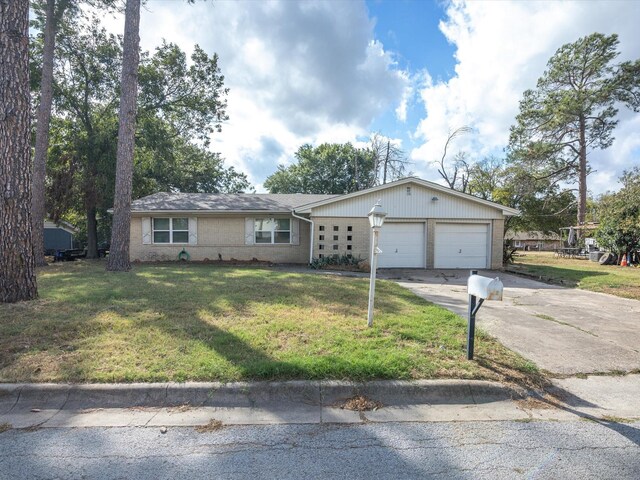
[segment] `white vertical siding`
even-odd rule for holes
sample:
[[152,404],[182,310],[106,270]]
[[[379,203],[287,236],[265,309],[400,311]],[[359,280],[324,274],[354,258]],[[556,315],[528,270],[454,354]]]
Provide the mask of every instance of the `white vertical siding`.
[[[313,208],[312,215],[316,217],[366,217],[375,202],[379,199],[389,218],[407,219],[416,218],[455,219],[498,219],[503,218],[502,212],[498,209],[442,192],[429,189],[416,184],[406,184],[363,195],[319,207]],[[407,187],[411,188],[410,196],[407,192]],[[437,197],[439,199],[434,202],[433,197]]]

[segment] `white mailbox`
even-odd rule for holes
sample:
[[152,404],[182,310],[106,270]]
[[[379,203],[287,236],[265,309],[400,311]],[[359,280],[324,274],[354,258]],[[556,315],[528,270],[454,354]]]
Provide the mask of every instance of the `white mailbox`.
[[471,275],[468,280],[468,294],[484,300],[497,300],[501,301],[503,297],[503,284],[497,277],[494,279],[477,275]]
[[499,278],[492,279],[487,277],[479,276],[476,270],[472,270],[468,280],[468,291],[469,297],[468,320],[467,353],[467,359],[472,360],[474,351],[475,323],[475,316],[481,306],[485,300],[502,300],[503,296],[503,285]]

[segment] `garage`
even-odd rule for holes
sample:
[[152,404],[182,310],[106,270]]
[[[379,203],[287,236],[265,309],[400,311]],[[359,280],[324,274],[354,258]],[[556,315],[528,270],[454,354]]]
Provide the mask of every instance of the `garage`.
[[480,223],[436,223],[434,249],[434,268],[488,268],[488,249],[489,225]]
[[379,243],[379,247],[382,252],[378,258],[378,264],[379,268],[425,268],[425,224],[420,222],[408,223],[393,223],[389,222],[384,224],[380,232]]

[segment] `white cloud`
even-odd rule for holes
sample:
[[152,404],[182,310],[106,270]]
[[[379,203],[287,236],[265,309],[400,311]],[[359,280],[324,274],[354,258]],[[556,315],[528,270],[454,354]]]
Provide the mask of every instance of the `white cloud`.
[[[508,144],[509,127],[514,121],[523,90],[533,88],[545,69],[546,62],[560,46],[596,31],[606,34],[617,33],[620,38],[620,60],[640,58],[640,38],[637,34],[637,26],[640,21],[640,2],[472,2],[454,1],[447,7],[447,18],[440,23],[441,30],[456,49],[455,75],[450,80],[433,82],[430,78],[419,92],[426,114],[419,124],[413,136],[422,143],[410,153],[420,174],[433,179],[434,168],[428,164],[441,156],[444,143],[449,132],[463,125],[473,126],[475,133],[456,140],[456,148],[467,149],[478,158],[491,153],[497,153]],[[623,169],[640,162],[638,137],[639,115],[621,112],[619,125],[615,133],[617,140],[611,148],[603,152],[594,152],[591,158],[592,165],[599,173],[593,177],[590,187],[596,193],[616,188],[615,181]]]
[[[253,183],[260,187],[266,176],[275,171],[278,163],[290,163],[296,150],[304,143],[355,141],[360,136],[367,135],[372,121],[386,110],[400,104],[408,81],[406,74],[398,70],[391,56],[374,37],[374,25],[363,2],[294,2],[279,0],[267,2],[243,1],[186,4],[182,2],[149,1],[143,11],[141,21],[141,47],[152,51],[163,39],[176,43],[189,54],[196,42],[210,54],[216,51],[229,93],[227,112],[230,118],[221,132],[212,136],[212,149],[221,152],[228,163],[247,173]],[[110,22],[110,28],[119,32],[121,19]]]
[[[290,163],[296,150],[304,143],[347,142],[368,135],[371,121],[388,109],[401,104],[409,80],[405,73],[398,70],[391,56],[374,37],[374,25],[363,2],[326,2],[316,1],[294,2],[279,0],[266,2],[244,1],[197,2],[191,6],[183,2],[150,0],[143,9],[140,25],[141,48],[151,51],[164,40],[176,43],[190,55],[196,43],[210,54],[216,52],[229,91],[227,112],[229,117],[221,132],[212,135],[212,149],[222,153],[228,163],[247,173],[259,192],[265,178],[276,170],[277,165]],[[122,33],[122,16],[104,18],[107,28],[116,33]]]

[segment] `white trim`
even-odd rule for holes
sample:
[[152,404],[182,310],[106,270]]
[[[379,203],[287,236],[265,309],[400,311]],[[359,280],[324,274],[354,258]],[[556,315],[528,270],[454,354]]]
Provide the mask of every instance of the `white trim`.
[[198,232],[197,223],[197,217],[188,217],[188,233],[189,231],[188,239],[188,243],[191,245],[197,245],[198,243],[197,230]]
[[[162,246],[169,245],[190,245],[189,236],[190,236],[189,227],[190,222],[188,217],[178,216],[174,216],[172,217],[151,217],[151,241],[153,245],[158,245]],[[169,219],[169,230],[155,230],[155,219]],[[176,231],[173,227],[173,219],[187,219],[187,229],[185,230],[180,229]],[[169,242],[155,242],[155,232],[169,232]],[[187,233],[187,242],[173,242],[173,232]]]
[[[258,246],[267,245],[294,245],[293,240],[293,222],[298,220],[287,217],[280,216],[278,217],[270,216],[267,217],[257,217],[253,218],[254,222],[254,227],[253,231],[254,235],[254,245]],[[274,221],[281,220],[289,220],[289,230],[278,230],[274,228],[270,230],[255,230],[255,222],[258,220],[270,220]],[[271,232],[271,242],[257,242],[255,238],[256,232]],[[275,242],[275,233],[282,233],[285,232],[289,232],[289,242]]]
[[277,211],[263,210],[185,210],[174,209],[170,210],[131,210],[132,215],[150,215],[154,216],[156,215],[161,216],[163,215],[168,216],[197,215],[199,216],[208,215],[234,215],[232,216],[252,214],[253,215],[259,214],[267,216],[280,215],[290,215],[292,211],[288,210]]
[[309,260],[309,264],[313,263],[314,244],[315,230],[315,226],[314,221],[310,218],[301,217],[296,214],[295,209],[291,210],[291,215],[295,218],[297,218],[307,222],[310,224],[310,245]]
[[141,221],[142,245],[152,245],[152,232],[151,217],[141,217]]
[[415,177],[408,177],[403,179],[356,192],[339,196],[305,205],[297,208],[300,213],[311,213],[311,209],[342,201],[386,189],[406,184],[407,183],[412,183],[444,193],[478,203],[501,210],[504,215],[521,215],[519,210],[508,207],[464,193],[456,191],[438,184]]

